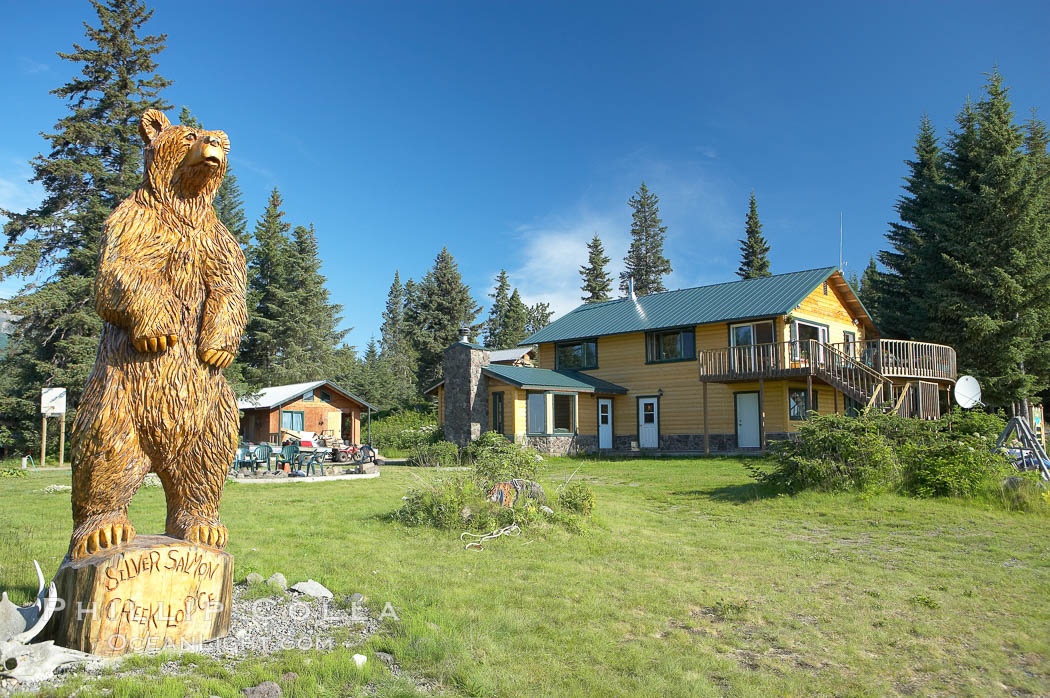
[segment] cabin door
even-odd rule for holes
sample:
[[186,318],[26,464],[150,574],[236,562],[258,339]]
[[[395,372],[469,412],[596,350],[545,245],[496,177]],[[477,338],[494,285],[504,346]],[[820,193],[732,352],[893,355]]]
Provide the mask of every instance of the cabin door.
[[736,427],[737,443],[738,448],[760,448],[759,403],[759,396],[757,392],[742,392],[735,394]]
[[653,397],[639,399],[639,448],[659,448],[659,426],[658,399]]
[[613,441],[613,429],[612,400],[607,398],[598,398],[598,427],[599,449],[611,449]]

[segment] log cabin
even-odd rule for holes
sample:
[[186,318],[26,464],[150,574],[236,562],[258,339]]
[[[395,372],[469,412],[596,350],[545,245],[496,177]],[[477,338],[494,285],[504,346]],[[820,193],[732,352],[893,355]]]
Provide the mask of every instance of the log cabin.
[[376,411],[372,405],[330,381],[320,380],[311,382],[268,387],[240,399],[237,406],[241,412],[241,438],[243,442],[280,444],[285,432],[309,432],[341,439],[349,443],[360,444],[362,435],[362,413],[370,426],[371,413]]
[[522,345],[537,345],[536,366],[492,365],[489,351],[463,339],[444,351],[444,380],[425,391],[437,399],[439,420],[449,440],[464,445],[490,429],[547,454],[590,452],[704,452],[763,451],[770,441],[788,438],[812,414],[850,414],[869,407],[925,419],[938,419],[956,379],[956,352],[948,346],[882,338],[862,303],[836,267],[828,267],[581,305],[526,339]]

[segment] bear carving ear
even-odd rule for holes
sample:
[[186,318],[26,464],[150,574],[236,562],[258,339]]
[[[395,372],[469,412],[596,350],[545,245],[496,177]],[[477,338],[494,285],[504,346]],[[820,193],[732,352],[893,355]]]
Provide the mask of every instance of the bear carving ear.
[[149,146],[159,133],[169,126],[170,122],[165,114],[155,109],[149,109],[143,115],[140,122],[140,134],[145,144]]

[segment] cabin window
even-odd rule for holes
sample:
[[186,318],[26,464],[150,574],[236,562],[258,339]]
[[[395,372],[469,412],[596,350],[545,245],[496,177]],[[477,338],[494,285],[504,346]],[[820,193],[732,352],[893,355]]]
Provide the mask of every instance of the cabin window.
[[646,333],[646,361],[650,363],[670,361],[694,360],[696,356],[695,347],[695,334],[693,329],[681,329],[676,330]]
[[296,431],[300,431],[304,430],[304,411],[281,411],[281,428]]
[[857,358],[856,343],[856,336],[855,332],[845,331],[843,333],[843,351],[848,357]]
[[807,404],[807,389],[789,389],[788,393],[789,411],[789,416],[791,421],[799,421],[807,419],[810,411],[818,412],[818,395],[817,391],[813,390],[813,406],[810,408]]
[[[734,370],[745,372],[768,368],[775,363],[775,348],[770,346],[774,343],[774,325],[772,321],[766,321],[735,325],[730,326],[730,354],[731,366]],[[757,349],[756,345],[768,345],[761,349]]]
[[597,343],[595,339],[555,344],[555,365],[556,369],[584,370],[597,368]]
[[[791,331],[793,346],[793,359],[807,361],[812,358],[818,361],[823,361],[823,348],[819,345],[828,343],[828,327],[799,320],[794,320],[791,325]],[[810,358],[811,341],[815,342],[816,356]]]
[[504,392],[494,392],[491,397],[492,401],[492,430],[497,433],[504,434]]
[[546,433],[546,394],[542,393],[528,393],[527,398],[527,420],[528,432],[534,434],[539,434]]
[[315,392],[311,391],[309,392],[304,394],[301,399],[304,401],[313,401],[314,399],[314,393]]
[[554,428],[554,433],[571,433],[575,431],[574,416],[575,396],[570,394],[555,394],[553,397],[553,406]]
[[319,396],[320,400],[329,403],[333,400],[331,394],[323,390],[319,390]]

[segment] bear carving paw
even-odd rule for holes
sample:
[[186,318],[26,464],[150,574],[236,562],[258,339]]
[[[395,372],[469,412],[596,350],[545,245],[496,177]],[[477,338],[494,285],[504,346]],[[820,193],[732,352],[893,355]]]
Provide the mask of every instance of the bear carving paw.
[[135,349],[141,352],[147,353],[164,352],[167,348],[172,347],[177,343],[178,339],[177,335],[172,334],[136,338],[133,342]]
[[234,358],[233,354],[224,350],[212,349],[200,350],[200,357],[203,362],[217,368],[223,369],[229,366],[232,362]]
[[75,560],[118,547],[131,542],[135,536],[135,531],[132,525],[126,520],[115,522],[108,522],[90,528],[83,533],[75,534],[71,546],[71,557]]
[[224,525],[216,523],[217,524],[197,524],[190,526],[182,537],[184,540],[201,545],[222,550],[225,549],[227,542],[227,529]]

